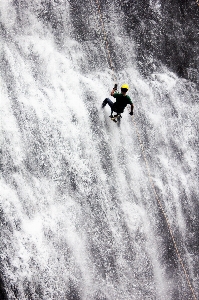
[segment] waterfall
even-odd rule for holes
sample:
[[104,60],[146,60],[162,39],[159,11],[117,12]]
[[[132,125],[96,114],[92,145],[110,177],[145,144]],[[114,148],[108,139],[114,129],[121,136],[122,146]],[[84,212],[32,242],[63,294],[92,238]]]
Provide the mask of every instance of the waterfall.
[[[16,0],[0,2],[1,43],[0,47],[1,121],[1,187],[0,210],[1,232],[0,256],[1,260],[1,299],[107,300],[118,299],[130,300],[157,299],[162,300],[193,299],[199,295],[198,275],[199,261],[199,247],[198,233],[199,225],[198,176],[198,106],[199,95],[195,82],[179,77],[161,62],[157,68],[151,55],[147,58],[154,67],[153,72],[146,76],[141,73],[137,59],[137,46],[134,38],[128,34],[125,24],[125,12],[121,8],[120,1],[36,1]],[[109,96],[114,83],[112,76],[116,76],[118,85],[128,83],[130,87],[128,94],[134,102],[134,117],[129,116],[127,107],[119,124],[110,121],[110,107],[101,108],[102,101]],[[168,225],[172,231],[188,280],[185,274],[169,230]],[[159,1],[150,1],[155,13],[159,14]],[[114,70],[110,68],[108,50],[110,51]]]

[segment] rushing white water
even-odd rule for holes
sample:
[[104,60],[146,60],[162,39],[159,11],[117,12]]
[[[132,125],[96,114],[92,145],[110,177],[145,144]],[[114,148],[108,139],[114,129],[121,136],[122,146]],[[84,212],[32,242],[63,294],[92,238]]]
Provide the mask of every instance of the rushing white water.
[[[167,217],[195,293],[198,296],[198,240],[197,231],[199,227],[198,180],[198,94],[194,84],[179,78],[162,66],[162,73],[152,74],[150,78],[143,79],[136,67],[134,44],[127,35],[121,39],[120,34],[125,32],[117,17],[118,7],[110,6],[112,13],[106,30],[115,34],[112,42],[117,50],[115,54],[120,64],[125,60],[125,64],[116,75],[118,84],[128,82],[131,88],[129,94],[133,100],[135,108],[133,119],[126,110],[119,125],[109,121],[110,107],[101,108],[101,102],[108,96],[113,85],[112,72],[108,67],[105,46],[100,31],[100,19],[94,12],[94,3],[85,14],[88,18],[88,37],[79,42],[73,24],[74,12],[66,1],[62,15],[65,21],[55,34],[49,26],[36,16],[41,6],[40,1],[36,1],[29,6],[24,2],[2,1],[0,5],[1,13],[1,102],[1,168],[1,262],[2,278],[7,299],[99,299],[192,299],[193,296],[173,245],[163,213],[159,207],[151,183],[152,178],[157,193]],[[150,179],[143,156],[143,145],[150,172]],[[100,34],[95,44],[94,30]]]

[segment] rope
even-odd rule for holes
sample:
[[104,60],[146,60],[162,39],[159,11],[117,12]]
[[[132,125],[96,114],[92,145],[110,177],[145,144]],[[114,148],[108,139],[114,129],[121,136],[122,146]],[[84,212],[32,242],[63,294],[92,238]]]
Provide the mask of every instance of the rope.
[[187,282],[188,285],[190,289],[194,300],[197,300],[194,290],[190,281],[189,276],[187,272],[182,259],[175,240],[173,232],[170,225],[169,220],[164,210],[158,195],[155,188],[153,180],[151,175],[149,166],[147,158],[146,158],[144,146],[141,140],[139,132],[137,128],[137,125],[134,119],[132,117],[135,126],[137,135],[139,142],[141,150],[142,151],[146,167],[151,186],[154,192],[155,196],[156,199],[160,208],[165,219],[167,224],[168,230],[172,239],[173,243],[177,256],[185,275]]
[[106,32],[104,23],[103,19],[100,5],[99,0],[96,0],[96,4],[98,9],[98,12],[100,19],[102,29],[103,39],[104,39],[107,53],[107,58],[109,66],[113,73],[112,75],[113,81],[116,81],[115,71],[113,65],[110,52],[109,47],[109,43],[108,41]]
[[[140,146],[144,159],[147,171],[147,172],[151,187],[155,195],[155,197],[164,217],[166,221],[169,233],[173,242],[174,247],[179,261],[181,265],[183,271],[185,275],[186,280],[192,294],[194,300],[197,300],[195,292],[190,281],[189,276],[187,272],[182,259],[175,240],[173,232],[170,225],[169,220],[164,210],[158,195],[155,188],[153,180],[151,175],[148,161],[146,157],[144,146],[142,141],[140,137],[140,134],[138,130],[136,122],[132,116],[132,119],[135,126],[137,136]],[[100,18],[102,27],[103,35],[104,41],[105,39],[105,44],[107,49],[108,57],[110,63],[110,67],[115,74],[115,71],[113,67],[110,53],[109,49],[109,45],[106,32],[105,29],[104,23],[102,18],[102,14],[100,6],[99,0],[95,0],[97,5]],[[195,1],[198,3],[199,0]]]

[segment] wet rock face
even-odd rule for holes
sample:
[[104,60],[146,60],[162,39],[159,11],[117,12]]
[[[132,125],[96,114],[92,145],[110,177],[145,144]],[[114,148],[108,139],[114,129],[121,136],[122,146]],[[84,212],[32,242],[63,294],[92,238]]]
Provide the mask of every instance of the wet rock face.
[[[127,35],[136,42],[137,56],[136,58],[138,66],[143,75],[148,75],[155,71],[160,70],[162,64],[166,65],[169,69],[181,77],[192,80],[194,82],[199,82],[199,78],[198,74],[199,68],[198,58],[199,50],[198,44],[199,44],[198,34],[199,24],[199,7],[196,1],[179,0],[175,0],[170,3],[163,0],[145,1],[130,1],[132,0],[121,1],[115,0],[114,3],[115,10],[123,25],[126,30],[125,35]],[[115,68],[121,70],[121,65],[118,60],[119,53],[115,46],[107,24],[109,24],[113,10],[112,2],[108,1],[101,1],[97,2],[93,1],[85,1],[84,6],[80,5],[77,0],[70,3],[70,11],[74,28],[73,33],[77,40],[85,41],[91,39],[98,42],[98,47],[100,42],[100,34],[103,35],[100,26],[100,22],[101,15],[105,26],[112,58]],[[95,21],[95,25],[90,31],[91,21],[90,15]],[[126,64],[124,53],[122,59],[123,64]],[[125,33],[121,31],[121,38]],[[100,11],[98,8],[100,3]]]
[[161,1],[127,1],[122,2],[121,7],[125,15],[125,24],[128,34],[136,40],[137,44],[137,55],[141,72],[147,75],[158,68],[160,61],[181,77],[188,78],[195,82],[199,81],[198,74],[198,55],[199,51],[197,34],[199,25],[199,7],[195,1],[185,1],[176,0],[171,3],[160,0]]
[[[16,0],[7,2],[0,1],[1,22],[0,26],[2,42],[0,54],[1,65],[0,72],[1,94],[0,104],[2,132],[0,192],[0,224],[2,241],[0,245],[0,271],[2,275],[0,282],[0,299],[41,299],[96,300],[191,299],[191,293],[177,256],[165,217],[157,201],[155,190],[163,206],[173,231],[177,244],[198,296],[198,231],[199,227],[198,202],[198,109],[199,95],[193,82],[179,78],[176,74],[195,80],[194,55],[197,51],[195,2],[175,1],[171,4],[163,1],[97,0],[74,1],[54,0]],[[109,54],[119,83],[127,80],[130,86],[129,94],[135,105],[134,124],[126,108],[120,126],[109,121],[110,107],[101,108],[102,101],[109,96],[113,83]],[[149,179],[149,172],[154,183],[153,189]],[[150,172],[146,170],[145,154]]]
[[[198,36],[199,24],[199,6],[195,0],[190,1],[184,0],[175,0],[171,3],[160,0],[133,1],[129,0],[123,1],[90,1],[86,0],[83,5],[78,1],[68,1],[68,5],[62,1],[39,1],[36,3],[30,1],[27,6],[27,1],[15,1],[12,2],[15,8],[17,21],[18,25],[23,27],[25,23],[25,11],[30,9],[45,26],[51,27],[54,34],[55,41],[60,48],[63,48],[65,33],[68,31],[73,38],[82,43],[83,47],[87,48],[88,62],[89,66],[93,68],[93,59],[97,63],[97,67],[100,68],[102,59],[106,61],[104,50],[106,46],[106,41],[102,42],[101,38],[105,39],[102,30],[102,21],[105,25],[105,29],[108,36],[108,41],[113,63],[116,69],[121,70],[121,64],[118,59],[119,53],[116,45],[114,45],[114,38],[110,31],[111,26],[114,27],[111,23],[111,15],[114,9],[120,21],[126,30],[125,35],[127,35],[136,42],[135,46],[137,51],[136,59],[139,68],[143,75],[148,75],[161,69],[162,64],[166,65],[169,69],[181,77],[192,80],[194,82],[199,83],[199,77],[198,75],[199,67],[198,57],[199,53],[199,40]],[[88,41],[92,41],[96,51],[88,49]],[[123,64],[126,64],[125,55],[121,55]],[[72,27],[66,21],[69,15]],[[121,38],[124,34],[121,30]]]

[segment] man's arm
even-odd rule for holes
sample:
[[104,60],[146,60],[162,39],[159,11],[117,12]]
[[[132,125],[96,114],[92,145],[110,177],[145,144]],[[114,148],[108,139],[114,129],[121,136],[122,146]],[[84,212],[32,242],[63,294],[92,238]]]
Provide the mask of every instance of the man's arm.
[[113,96],[115,92],[115,91],[114,87],[113,90],[111,92],[111,96]]
[[117,84],[115,84],[113,90],[111,91],[111,95],[112,97],[117,89]]
[[131,107],[131,112],[128,114],[133,115],[133,112],[134,106],[132,102]]

